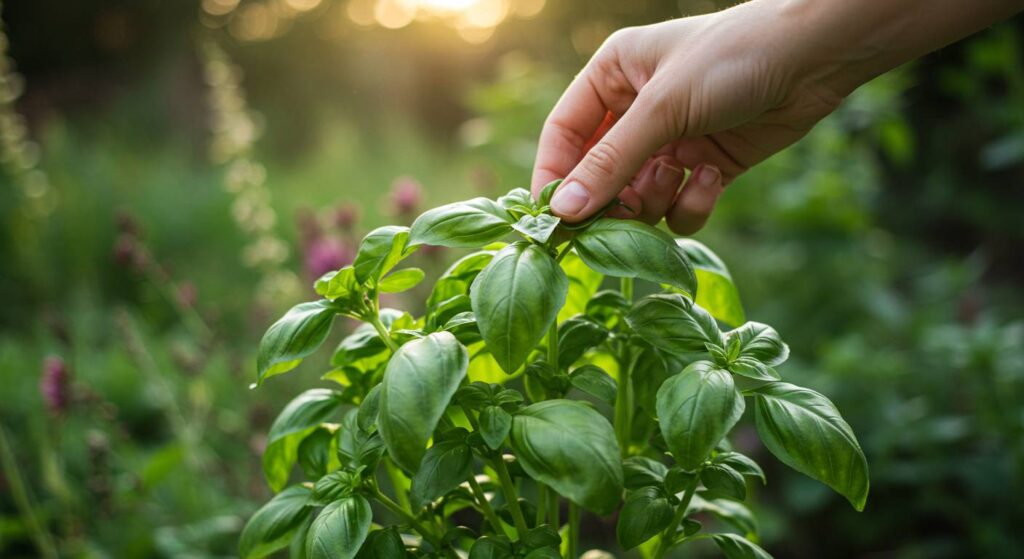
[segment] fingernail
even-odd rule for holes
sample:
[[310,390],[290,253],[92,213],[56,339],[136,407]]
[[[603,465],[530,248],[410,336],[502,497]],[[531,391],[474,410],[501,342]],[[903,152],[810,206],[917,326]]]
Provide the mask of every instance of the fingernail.
[[682,180],[684,172],[681,167],[677,167],[665,161],[660,161],[655,171],[654,179],[656,184],[660,187],[666,188],[679,186]]
[[697,185],[703,188],[708,188],[716,185],[720,181],[721,175],[719,169],[713,165],[701,164],[696,171],[696,175],[695,180]]
[[582,210],[587,204],[589,200],[589,195],[586,189],[577,181],[573,181],[563,186],[556,191],[550,203],[551,208],[554,213],[566,216],[571,216],[576,214]]

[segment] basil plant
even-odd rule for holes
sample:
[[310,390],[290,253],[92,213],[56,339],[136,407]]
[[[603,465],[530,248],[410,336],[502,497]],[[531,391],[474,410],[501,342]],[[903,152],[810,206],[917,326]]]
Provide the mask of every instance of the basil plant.
[[[275,497],[254,514],[242,532],[239,553],[249,559],[289,548],[292,557],[385,559],[423,557],[490,559],[578,557],[581,512],[615,523],[619,550],[657,559],[690,542],[709,539],[729,558],[769,557],[757,543],[757,523],[744,501],[750,481],[766,481],[760,465],[731,447],[727,437],[749,406],[763,445],[783,463],[831,487],[861,511],[868,493],[868,467],[854,433],[825,395],[783,381],[778,371],[790,351],[773,327],[745,320],[736,290],[722,261],[703,245],[636,221],[600,217],[570,225],[551,215],[547,203],[557,183],[550,184],[537,202],[522,188],[495,199],[477,198],[428,210],[409,227],[388,226],[374,230],[363,239],[353,264],[321,277],[314,286],[321,299],[297,305],[270,327],[259,345],[257,385],[293,369],[322,345],[339,315],[364,323],[340,342],[323,377],[333,388],[312,388],[291,401],[272,424],[262,464]],[[422,317],[380,306],[380,294],[406,291],[425,279],[423,270],[400,265],[423,244],[469,250],[434,283]],[[634,300],[634,279],[650,282],[653,294]],[[602,290],[607,278],[620,278],[615,290]]]

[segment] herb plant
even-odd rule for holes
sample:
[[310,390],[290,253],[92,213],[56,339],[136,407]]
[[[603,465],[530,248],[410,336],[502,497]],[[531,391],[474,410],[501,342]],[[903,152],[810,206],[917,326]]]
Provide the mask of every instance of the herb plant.
[[[243,558],[260,557],[290,546],[292,557],[327,558],[468,557],[472,559],[578,557],[581,509],[603,517],[618,512],[617,538],[622,551],[638,548],[644,557],[660,559],[677,546],[708,538],[729,558],[769,557],[756,543],[756,522],[745,505],[747,478],[766,479],[756,462],[731,448],[727,437],[750,402],[761,441],[783,463],[831,487],[861,511],[869,490],[867,463],[853,432],[830,401],[817,392],[782,381],[778,369],[790,352],[773,327],[746,320],[726,266],[707,247],[639,222],[596,217],[581,224],[562,224],[546,205],[558,182],[547,186],[537,201],[520,188],[496,199],[476,198],[426,211],[409,227],[383,226],[364,237],[353,264],[321,277],[314,286],[321,299],[297,305],[269,328],[259,347],[257,385],[292,369],[324,343],[338,315],[364,322],[339,344],[324,377],[337,387],[309,389],[290,402],[272,425],[262,465],[276,496],[254,514],[243,531],[239,548]],[[397,267],[423,244],[473,249],[436,280],[421,316],[379,306],[379,294],[409,290],[425,278],[422,269]],[[654,283],[658,293],[634,300],[634,278]],[[605,277],[621,278],[618,290],[600,290]],[[307,481],[291,483],[296,463]],[[707,530],[694,516],[699,515],[717,529]]]

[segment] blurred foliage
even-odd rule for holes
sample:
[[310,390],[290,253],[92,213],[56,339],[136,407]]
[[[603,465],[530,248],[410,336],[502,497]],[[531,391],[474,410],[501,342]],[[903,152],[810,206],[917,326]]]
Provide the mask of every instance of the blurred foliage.
[[[234,223],[228,169],[210,160],[212,119],[199,44],[214,40],[241,70],[243,92],[257,132],[247,156],[263,169],[278,232],[291,249],[281,268],[307,280],[325,262],[344,262],[362,231],[385,222],[406,222],[421,208],[479,192],[494,194],[527,182],[540,124],[571,76],[612,29],[715,9],[719,2],[542,2],[498,1],[503,17],[474,25],[446,12],[425,12],[421,19],[379,9],[376,0],[206,0],[199,2],[39,0],[3,3],[11,72],[24,76],[24,94],[10,106],[25,118],[28,134],[56,200],[46,219],[25,221],[21,178],[8,171],[0,175],[0,349],[2,429],[12,457],[0,472],[0,554],[6,557],[38,556],[50,540],[62,557],[205,557],[233,555],[242,519],[269,495],[260,477],[258,453],[272,413],[308,382],[281,380],[273,390],[248,391],[257,339],[273,312],[295,301],[254,304],[260,279],[242,260],[248,237]],[[709,226],[697,236],[727,260],[751,318],[775,324],[794,349],[792,376],[834,397],[862,439],[874,480],[866,512],[857,515],[811,481],[778,467],[758,499],[765,547],[781,557],[1015,557],[1024,544],[1024,336],[1024,219],[1024,25],[1019,17],[870,83],[799,144],[766,162],[730,186]],[[597,547],[615,530],[593,521],[584,535]],[[451,256],[420,254],[420,265],[436,272]],[[766,452],[741,433],[734,444],[757,458]],[[259,13],[277,18],[271,33],[256,25]]]

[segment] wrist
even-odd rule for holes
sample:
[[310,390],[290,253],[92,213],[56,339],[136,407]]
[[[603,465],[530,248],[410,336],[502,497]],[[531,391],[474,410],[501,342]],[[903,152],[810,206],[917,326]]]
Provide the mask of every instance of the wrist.
[[1021,10],[1024,5],[1022,0],[891,0],[883,2],[852,2],[848,0],[754,0],[749,4],[757,4],[772,12],[790,57],[796,81],[843,98],[864,83],[896,67],[980,30]]

